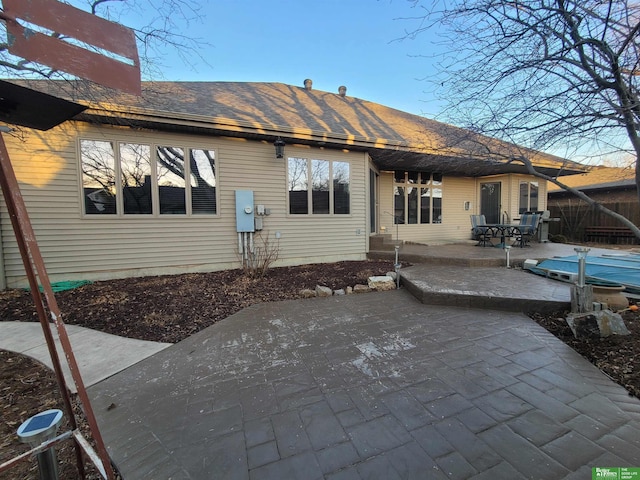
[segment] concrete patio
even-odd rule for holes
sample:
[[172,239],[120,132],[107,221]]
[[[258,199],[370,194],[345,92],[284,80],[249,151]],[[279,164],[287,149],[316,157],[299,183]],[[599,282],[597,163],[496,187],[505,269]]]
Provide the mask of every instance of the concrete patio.
[[[534,479],[591,478],[591,467],[640,465],[640,402],[561,341],[521,313],[461,306],[423,304],[405,288],[396,291],[255,305],[186,339],[91,387],[89,391],[110,453],[125,479],[299,479],[530,478]],[[425,284],[460,284],[460,269],[444,266],[435,274],[432,266],[420,274]],[[524,297],[533,294],[528,286],[519,295],[512,279],[506,279],[511,293]],[[506,269],[489,269],[497,280]],[[489,293],[501,290],[501,282],[494,281]],[[464,269],[470,279],[483,270]],[[466,246],[474,254],[487,249]]]
[[[471,267],[503,267],[507,264],[505,250],[501,248],[476,246],[476,241],[458,243],[426,245],[418,244],[401,244],[400,249],[400,261],[432,265],[462,266]],[[574,249],[578,245],[553,243],[541,243],[533,242],[525,248],[513,247],[509,248],[510,266],[521,266],[526,259],[540,260],[557,256],[564,256],[575,255]],[[394,248],[392,243],[386,243],[383,250],[374,248],[369,252],[369,258],[384,258],[393,260],[395,256]],[[630,248],[640,252],[640,246],[627,246],[623,249],[617,249],[611,248],[592,247],[589,254],[594,255],[609,253],[626,253]]]
[[[109,337],[108,346],[99,332],[72,332],[72,343],[88,385],[89,393],[110,453],[125,479],[298,479],[530,478],[534,479],[591,478],[591,467],[640,465],[640,402],[520,311],[564,308],[569,302],[569,285],[505,267],[503,250],[462,245],[404,245],[400,260],[417,262],[414,266],[401,269],[403,288],[396,291],[255,305],[177,344],[130,348],[134,341]],[[43,348],[14,339],[37,337],[37,324],[1,323],[0,347],[34,355]],[[573,245],[535,244],[531,248],[511,250],[514,263],[573,253]],[[125,360],[113,352],[127,352]]]

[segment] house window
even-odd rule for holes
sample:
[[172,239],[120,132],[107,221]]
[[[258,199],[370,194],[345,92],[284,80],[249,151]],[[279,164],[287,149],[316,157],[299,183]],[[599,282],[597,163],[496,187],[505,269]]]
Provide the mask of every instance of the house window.
[[151,165],[151,151],[149,145],[122,143],[119,147],[122,188],[124,207],[124,214],[152,214]]
[[287,167],[287,176],[289,199],[289,214],[350,214],[350,164],[346,162],[289,157]]
[[311,160],[312,195],[312,213],[317,214],[330,214],[330,194],[329,161],[323,160]]
[[215,151],[182,146],[123,143],[82,139],[80,143],[80,151],[85,215],[190,215],[217,214],[216,187]]
[[215,160],[215,153],[213,150],[201,149],[190,149],[190,166],[189,170],[190,176],[191,202],[192,214],[216,214],[216,183]]
[[185,165],[184,161],[185,155],[184,149],[175,147],[161,146],[156,147],[157,171],[157,182],[159,194],[159,208],[160,214],[186,214],[186,194]]
[[333,179],[333,205],[335,214],[350,214],[350,173],[350,166],[348,162],[342,162],[334,161],[332,163]]
[[519,215],[529,211],[539,211],[539,206],[538,200],[539,196],[538,193],[539,189],[537,180],[534,182],[520,182],[519,205]]
[[423,172],[416,172],[394,171],[394,224],[425,224],[442,223],[442,199],[443,195],[442,180],[442,175]]
[[307,214],[309,202],[308,197],[308,169],[306,159],[294,158],[289,158],[288,163],[289,204],[289,212],[292,214]]
[[116,214],[116,159],[113,144],[105,141],[83,140],[81,146],[83,194],[85,201],[85,213],[107,215]]

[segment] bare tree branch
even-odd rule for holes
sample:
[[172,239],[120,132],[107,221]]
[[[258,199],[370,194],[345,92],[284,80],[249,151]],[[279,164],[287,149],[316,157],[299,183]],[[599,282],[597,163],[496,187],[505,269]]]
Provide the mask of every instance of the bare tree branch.
[[[436,26],[444,36],[444,45],[451,47],[442,59],[440,71],[431,78],[437,86],[447,86],[438,90],[448,105],[443,117],[448,121],[488,136],[496,137],[537,150],[574,150],[584,157],[613,152],[631,152],[636,161],[636,184],[640,185],[640,55],[640,5],[634,0],[426,0],[416,0],[413,5],[423,11],[418,27],[407,35],[414,37]],[[524,155],[523,161],[530,173],[560,186],[601,211],[606,210],[584,194],[536,171]],[[640,239],[640,229],[613,211],[605,212],[630,227]],[[587,151],[593,145],[604,151]]]

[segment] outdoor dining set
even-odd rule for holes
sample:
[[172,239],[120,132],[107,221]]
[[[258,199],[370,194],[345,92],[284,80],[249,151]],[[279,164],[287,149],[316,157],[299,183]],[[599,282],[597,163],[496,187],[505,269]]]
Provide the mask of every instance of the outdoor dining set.
[[[498,224],[487,224],[485,215],[471,215],[472,233],[474,239],[478,241],[477,246],[505,247],[507,239],[514,238],[513,246],[517,246],[522,248],[528,246],[531,240],[536,234],[541,215],[532,213],[525,213],[520,216],[519,223],[515,224],[510,223]],[[494,244],[492,240],[499,237],[500,243]]]

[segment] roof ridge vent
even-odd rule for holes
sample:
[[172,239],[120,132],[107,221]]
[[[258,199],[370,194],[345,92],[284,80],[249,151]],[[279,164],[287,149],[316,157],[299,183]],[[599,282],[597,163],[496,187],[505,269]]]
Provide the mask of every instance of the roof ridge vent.
[[313,81],[312,80],[307,78],[307,79],[304,80],[304,88],[307,90],[312,90]]

